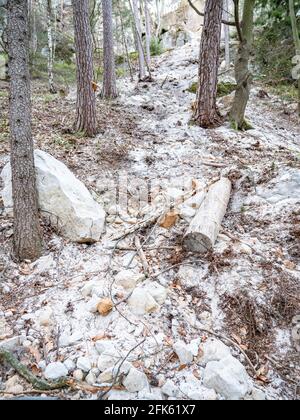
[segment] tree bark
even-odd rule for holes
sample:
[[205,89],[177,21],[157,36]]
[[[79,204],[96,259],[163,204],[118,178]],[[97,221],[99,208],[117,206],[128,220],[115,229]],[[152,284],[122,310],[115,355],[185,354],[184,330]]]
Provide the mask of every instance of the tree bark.
[[[225,50],[225,54],[226,70],[229,70],[230,68],[230,28],[229,26],[224,24],[224,32]],[[226,0],[224,2],[224,20],[229,20],[229,2],[230,1]]]
[[211,128],[221,125],[222,118],[217,107],[216,101],[217,97],[218,70],[219,66],[220,46],[221,36],[223,5],[223,0],[207,0],[205,7],[204,25],[201,39],[199,73],[199,85],[197,95],[196,107],[194,119],[197,124],[204,128]]
[[[235,129],[240,130],[244,130],[250,127],[248,123],[245,120],[245,114],[247,105],[250,95],[251,86],[253,78],[252,74],[249,68],[249,63],[252,49],[253,39],[254,15],[255,0],[245,0],[244,4],[242,26],[237,21],[237,27],[241,29],[239,34],[240,42],[236,58],[235,67],[235,76],[237,84],[237,88],[235,93],[235,97],[230,114],[231,122]],[[235,6],[238,7],[238,1]],[[237,10],[236,12],[238,16]]]
[[48,29],[47,27],[48,33],[48,80],[49,90],[51,94],[55,94],[56,90],[54,84],[53,66],[54,62],[54,53],[53,32],[53,19],[52,0],[47,0],[47,21]]
[[[299,31],[297,27],[297,20],[295,11],[294,0],[289,0],[289,5],[290,15],[292,27],[293,35],[295,46],[296,54],[299,58],[297,57],[296,58],[296,64],[300,64],[300,39],[299,35]],[[300,75],[298,74],[296,75],[298,82],[298,114],[300,117]]]
[[146,35],[146,57],[148,66],[151,67],[151,53],[150,49],[151,37],[151,19],[149,10],[148,3],[149,0],[144,0],[145,19]]
[[138,6],[137,0],[132,0],[133,12],[133,13],[135,24],[136,40],[138,53],[139,65],[139,79],[140,81],[144,80],[146,76],[145,57],[145,56],[142,43],[142,32],[140,14]]
[[76,116],[74,127],[76,131],[81,132],[90,137],[94,137],[97,131],[96,124],[96,100],[95,93],[93,89],[93,46],[89,18],[89,7],[88,0],[72,0],[74,20],[75,44],[77,68],[77,93]]
[[103,86],[101,94],[101,97],[107,99],[112,99],[118,96],[117,92],[116,81],[115,58],[114,51],[113,28],[112,1],[113,0],[102,0],[103,18],[103,55],[104,65]]
[[184,238],[185,247],[190,251],[203,253],[212,249],[215,243],[220,230],[222,221],[225,215],[230,198],[232,185],[230,180],[226,178],[220,178],[222,179],[211,186],[200,208],[192,221]]
[[14,255],[20,260],[34,260],[40,257],[42,250],[42,239],[39,220],[36,180],[34,164],[33,143],[31,129],[31,101],[29,67],[29,39],[28,6],[28,0],[8,0],[8,37],[9,59],[10,93],[10,110],[9,114],[10,128],[11,154],[12,188],[14,207]]

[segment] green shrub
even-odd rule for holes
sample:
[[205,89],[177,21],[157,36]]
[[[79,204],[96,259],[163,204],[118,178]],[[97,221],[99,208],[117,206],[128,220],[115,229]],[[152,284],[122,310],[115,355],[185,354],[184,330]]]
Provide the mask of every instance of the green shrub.
[[157,38],[152,38],[150,44],[150,48],[151,56],[157,56],[162,54],[163,53],[163,49],[161,41]]

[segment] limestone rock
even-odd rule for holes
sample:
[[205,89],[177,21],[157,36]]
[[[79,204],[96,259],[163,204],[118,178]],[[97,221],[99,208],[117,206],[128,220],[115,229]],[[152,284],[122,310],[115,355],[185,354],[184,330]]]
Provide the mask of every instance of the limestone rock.
[[250,379],[243,365],[238,360],[231,356],[229,356],[219,361],[220,362],[214,361],[208,363],[204,372],[204,378],[203,383],[207,388],[211,388],[229,400],[238,400],[244,398],[251,388],[250,383]]
[[138,283],[144,280],[145,278],[144,274],[134,272],[133,270],[123,270],[117,274],[115,278],[115,285],[123,287],[125,289],[134,289]]
[[158,309],[159,306],[155,300],[151,295],[146,289],[142,287],[139,287],[134,290],[132,295],[131,296],[128,301],[128,303],[133,313],[137,315],[144,315],[145,313],[149,313],[154,311]]
[[140,391],[144,389],[144,388],[148,386],[148,380],[146,375],[142,372],[133,367],[132,367],[129,372],[125,379],[123,380],[123,384],[127,390],[127,391],[132,392],[131,393]]
[[46,368],[44,374],[46,379],[54,381],[64,377],[67,376],[68,372],[68,371],[64,364],[60,362],[53,362],[55,363],[50,363]]
[[[105,213],[101,206],[94,200],[87,189],[64,164],[45,152],[37,149],[34,153],[37,181],[37,186],[39,202],[39,206],[45,213],[55,227],[68,239],[75,242],[84,243],[91,243],[99,241],[104,228],[105,218]],[[5,208],[9,211],[13,208],[12,196],[11,173],[11,168],[9,162],[4,168],[1,174],[4,184],[4,188],[2,191],[2,196]]]
[[200,364],[204,366],[209,362],[215,361],[219,361],[231,355],[230,349],[223,342],[219,340],[214,338],[210,338],[204,343],[200,346],[200,350],[201,354],[200,358],[198,360]]
[[88,372],[90,371],[92,367],[89,358],[85,357],[79,357],[77,361],[77,368],[82,370],[82,371],[87,373]]

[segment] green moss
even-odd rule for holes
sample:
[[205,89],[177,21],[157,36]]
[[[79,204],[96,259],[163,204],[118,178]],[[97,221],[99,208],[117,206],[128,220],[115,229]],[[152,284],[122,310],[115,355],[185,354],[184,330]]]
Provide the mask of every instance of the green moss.
[[[236,84],[235,84],[228,82],[220,82],[218,85],[217,96],[220,97],[226,96],[230,94],[234,91],[236,90]],[[198,84],[197,82],[193,82],[188,89],[188,92],[195,94],[197,93],[198,88]]]
[[276,84],[270,88],[273,94],[280,96],[283,99],[289,101],[297,101],[298,99],[298,90],[295,84],[281,83],[280,84]]
[[134,52],[129,53],[129,56],[132,61],[137,61],[138,59],[138,52],[134,51]]

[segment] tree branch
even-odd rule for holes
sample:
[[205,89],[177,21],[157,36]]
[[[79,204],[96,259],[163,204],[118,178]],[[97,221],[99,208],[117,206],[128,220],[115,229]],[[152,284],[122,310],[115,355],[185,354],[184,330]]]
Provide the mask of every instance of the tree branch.
[[234,0],[234,9],[235,21],[235,25],[237,29],[238,37],[240,42],[243,43],[244,38],[243,37],[242,31],[240,23],[239,12],[239,0]]
[[[197,7],[193,4],[191,0],[188,0],[189,5],[193,8],[193,9],[199,16],[204,17],[204,13],[200,12]],[[229,26],[236,26],[236,23],[231,21],[223,20],[222,19],[222,23]]]

